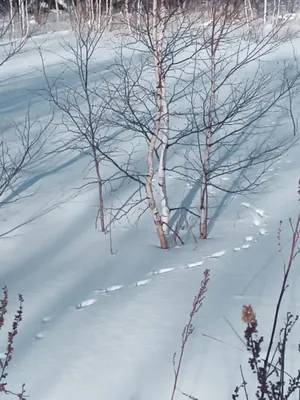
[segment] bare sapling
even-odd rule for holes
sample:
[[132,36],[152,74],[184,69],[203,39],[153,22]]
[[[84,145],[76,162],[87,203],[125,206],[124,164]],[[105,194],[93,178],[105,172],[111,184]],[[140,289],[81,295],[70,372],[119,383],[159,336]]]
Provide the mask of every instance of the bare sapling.
[[177,355],[175,352],[173,357],[174,379],[172,393],[170,399],[174,400],[176,392],[178,391],[189,398],[193,399],[193,397],[188,395],[180,390],[178,387],[178,382],[183,363],[183,359],[186,348],[190,337],[193,333],[195,328],[193,322],[195,317],[199,310],[202,306],[208,288],[208,284],[210,277],[210,270],[206,269],[203,273],[204,276],[197,294],[194,298],[191,311],[190,312],[189,319],[182,332],[181,345],[180,351],[177,359]]
[[[52,80],[47,71],[43,58],[43,53],[40,51],[47,88],[45,95],[56,108],[61,112],[63,125],[67,133],[64,145],[65,151],[74,150],[90,157],[96,177],[98,196],[98,211],[96,220],[101,232],[105,232],[106,228],[105,214],[104,189],[105,184],[109,182],[110,178],[103,178],[103,165],[112,155],[116,150],[117,144],[117,133],[110,134],[108,126],[103,123],[103,115],[106,111],[106,104],[101,95],[101,77],[96,79],[92,72],[93,66],[92,62],[100,48],[100,42],[105,28],[98,29],[86,23],[82,17],[74,24],[75,44],[66,41],[62,45],[70,57],[64,59],[64,74],[74,74],[80,85],[68,85],[62,77]],[[95,184],[94,180],[88,184]]]
[[[8,332],[6,346],[6,350],[3,358],[0,358],[0,393],[16,397],[20,400],[25,400],[25,384],[23,384],[19,393],[12,391],[7,381],[8,377],[8,373],[7,370],[12,361],[13,356],[14,352],[14,341],[18,333],[19,327],[22,321],[23,313],[23,299],[22,295],[19,295],[19,306],[13,320],[12,327],[11,331]],[[4,329],[5,321],[5,317],[8,311],[8,292],[7,287],[2,288],[3,296],[0,300],[0,331]]]

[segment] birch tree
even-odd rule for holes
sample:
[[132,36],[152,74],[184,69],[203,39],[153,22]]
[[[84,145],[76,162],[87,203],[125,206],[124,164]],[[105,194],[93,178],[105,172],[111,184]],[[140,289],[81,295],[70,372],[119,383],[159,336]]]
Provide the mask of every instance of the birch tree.
[[[299,60],[295,55],[288,61],[277,61],[275,67],[271,57],[283,44],[288,46],[293,37],[286,24],[278,25],[266,34],[263,30],[257,31],[255,36],[242,26],[237,27],[231,21],[228,1],[220,16],[217,4],[213,4],[212,20],[205,33],[204,41],[212,44],[198,54],[198,59],[195,63],[195,73],[199,78],[198,68],[205,72],[200,78],[193,81],[192,96],[189,92],[185,98],[189,105],[187,112],[189,121],[185,136],[186,151],[182,152],[185,162],[173,168],[183,179],[187,179],[197,185],[200,181],[199,194],[199,207],[200,213],[199,236],[205,240],[208,236],[209,210],[210,199],[209,190],[213,188],[231,194],[253,194],[266,181],[265,174],[275,160],[287,151],[298,139],[298,118],[299,114],[293,104],[293,100],[300,87],[300,71],[298,67]],[[277,119],[277,125],[282,124],[282,128],[278,133],[271,121]],[[232,184],[227,186],[232,179]]]
[[[191,85],[189,69],[198,52],[208,44],[197,45],[204,28],[199,22],[199,16],[192,13],[187,9],[183,11],[181,7],[169,8],[166,2],[154,0],[151,10],[145,2],[140,19],[131,22],[131,32],[124,38],[115,64],[111,70],[115,83],[107,82],[107,92],[108,106],[111,112],[111,123],[133,132],[135,137],[145,139],[146,149],[147,175],[141,178],[146,191],[149,207],[151,211],[161,248],[169,248],[168,237],[170,231],[174,232],[170,224],[170,209],[166,176],[167,164],[169,149],[176,144],[182,134],[181,127],[177,127],[175,122],[177,113],[176,105],[183,96],[185,90]],[[125,52],[131,54],[130,58]]]
[[[63,146],[66,151],[74,150],[91,157],[92,169],[97,178],[88,184],[97,184],[98,200],[98,211],[96,223],[101,232],[105,232],[107,225],[105,219],[104,186],[111,182],[113,178],[117,179],[116,175],[118,170],[114,169],[110,177],[104,177],[103,169],[106,163],[118,154],[116,145],[121,143],[121,139],[118,139],[118,133],[110,133],[109,124],[104,125],[104,115],[106,111],[106,102],[101,98],[102,86],[101,77],[96,79],[92,70],[93,66],[92,61],[99,56],[101,39],[105,26],[98,30],[94,26],[86,24],[83,17],[78,19],[74,27],[75,37],[75,42],[63,42],[62,46],[68,55],[62,59],[64,72],[57,78],[53,80],[49,74],[43,61],[43,54],[41,50],[40,52],[47,89],[43,95],[62,113],[62,125],[65,129],[66,134],[63,140]],[[70,74],[77,83],[70,86],[64,79],[65,74]]]

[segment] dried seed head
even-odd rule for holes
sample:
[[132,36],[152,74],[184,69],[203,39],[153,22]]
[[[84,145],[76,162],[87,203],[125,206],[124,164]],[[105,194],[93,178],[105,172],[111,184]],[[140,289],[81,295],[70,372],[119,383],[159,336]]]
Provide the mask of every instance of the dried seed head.
[[254,311],[251,305],[244,305],[242,311],[242,320],[247,324],[255,324],[256,322],[256,316]]

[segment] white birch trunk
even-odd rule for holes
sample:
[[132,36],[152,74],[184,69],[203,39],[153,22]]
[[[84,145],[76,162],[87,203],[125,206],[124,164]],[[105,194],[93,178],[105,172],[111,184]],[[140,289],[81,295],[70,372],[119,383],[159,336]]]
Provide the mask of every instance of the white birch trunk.
[[[158,15],[159,12],[157,0],[153,0],[153,12],[152,31],[154,47],[154,66],[156,86],[155,100],[156,106],[156,114],[155,118],[154,129],[148,148],[147,162],[148,170],[145,188],[150,208],[152,212],[155,225],[161,248],[168,248],[167,238],[165,232],[165,224],[162,215],[158,210],[153,190],[153,185],[154,169],[153,160],[156,146],[160,133],[163,106],[162,97],[162,89],[161,80],[162,76],[161,71],[161,48],[163,31],[159,30]],[[161,205],[165,207],[162,194],[165,187],[164,176],[165,172],[163,167],[164,163],[165,151],[161,151],[159,166],[159,181],[161,200]]]
[[158,134],[161,138],[161,151],[159,160],[158,177],[158,183],[160,196],[161,212],[161,218],[165,235],[169,233],[169,227],[170,211],[168,203],[167,191],[165,174],[167,150],[169,135],[169,119],[166,98],[166,77],[164,76],[162,56],[163,44],[165,33],[166,7],[165,9],[164,0],[162,0],[160,8],[157,12],[160,12],[159,17],[159,23],[157,23],[156,48],[156,53],[154,59],[156,82],[156,102],[157,112]]
[[125,16],[128,29],[128,30],[131,34],[130,18],[129,13],[129,1],[127,0],[125,0]]
[[244,0],[244,10],[246,21],[248,27],[249,29],[249,20],[248,11],[247,0]]
[[[208,118],[206,134],[205,139],[205,149],[202,164],[202,178],[200,200],[200,238],[205,240],[208,236],[208,210],[209,204],[208,189],[210,173],[210,161],[211,143],[213,131],[213,115],[215,108],[215,84],[216,62],[215,60],[217,48],[218,44],[211,46],[210,61],[210,90],[209,103],[207,112]],[[214,41],[214,35],[211,40]]]
[[282,1],[278,0],[277,7],[277,12],[276,25],[278,22],[280,14],[281,2]]
[[109,0],[106,0],[105,7],[105,11],[106,23],[108,23],[109,11]]
[[263,16],[264,24],[268,23],[267,22],[267,0],[264,0],[264,12]]
[[59,21],[59,11],[58,0],[55,0],[56,13],[57,21],[58,23]]
[[141,0],[137,0],[137,27],[140,28],[141,26],[141,13],[142,11]]
[[11,40],[14,40],[15,38],[15,21],[14,16],[13,1],[11,0],[9,0],[9,13],[10,17],[11,31]]
[[28,34],[29,27],[29,23],[28,6],[28,0],[25,0],[24,11],[25,23],[25,27],[24,36],[27,36]]
[[98,10],[97,8],[97,13],[98,29],[102,28],[101,27],[102,11],[102,1],[100,0],[98,0],[97,4]]
[[253,10],[251,2],[251,0],[248,0],[248,3],[250,15],[251,20],[249,21],[253,22],[254,18]]
[[21,27],[21,32],[22,36],[25,36],[26,28],[25,10],[24,0],[20,0],[20,4],[19,2],[20,7],[20,11]]
[[109,5],[109,22],[108,27],[109,31],[111,31],[112,25],[113,8],[113,0],[110,0]]
[[156,202],[154,197],[153,186],[154,169],[153,164],[153,157],[155,148],[157,141],[157,135],[153,134],[148,149],[147,162],[148,166],[148,170],[145,188],[148,200],[149,206],[152,212],[155,226],[160,243],[160,247],[167,250],[168,246],[166,236],[163,229],[163,225],[159,211],[157,208]]
[[94,7],[93,0],[90,0],[89,3],[89,14],[90,24],[91,28],[93,26],[95,21],[94,12]]

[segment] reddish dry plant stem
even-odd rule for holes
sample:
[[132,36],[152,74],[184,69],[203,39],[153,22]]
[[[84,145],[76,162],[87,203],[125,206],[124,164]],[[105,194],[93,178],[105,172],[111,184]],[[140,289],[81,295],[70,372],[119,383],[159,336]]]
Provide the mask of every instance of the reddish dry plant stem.
[[[23,299],[22,295],[19,295],[19,307],[14,317],[14,320],[12,326],[12,330],[8,334],[7,342],[7,346],[4,360],[0,360],[0,393],[9,394],[16,396],[20,399],[24,398],[25,389],[25,385],[23,384],[21,393],[16,394],[7,389],[7,384],[5,381],[7,377],[7,373],[6,370],[11,362],[14,350],[14,339],[18,332],[18,328],[22,320],[23,310]],[[7,312],[8,299],[8,295],[7,288],[5,287],[1,290],[3,290],[3,298],[0,302],[0,331],[4,324],[4,316]]]
[[277,326],[279,313],[284,293],[287,287],[287,282],[292,265],[294,259],[299,252],[299,249],[297,249],[297,244],[299,240],[300,236],[300,212],[299,212],[295,227],[292,227],[293,232],[292,243],[288,263],[284,270],[284,276],[275,312],[271,335],[269,343],[268,348],[267,354],[264,363],[264,368],[266,372],[269,362],[269,360],[273,344]]
[[206,269],[204,272],[204,277],[201,283],[199,291],[197,295],[195,296],[187,325],[186,324],[184,328],[182,334],[181,348],[179,358],[177,365],[175,360],[176,356],[176,352],[173,357],[174,375],[174,380],[171,398],[171,400],[174,400],[174,397],[177,390],[178,380],[180,373],[183,358],[185,350],[188,340],[190,336],[194,331],[193,320],[195,316],[201,307],[207,291],[207,288],[210,277],[210,270]]

